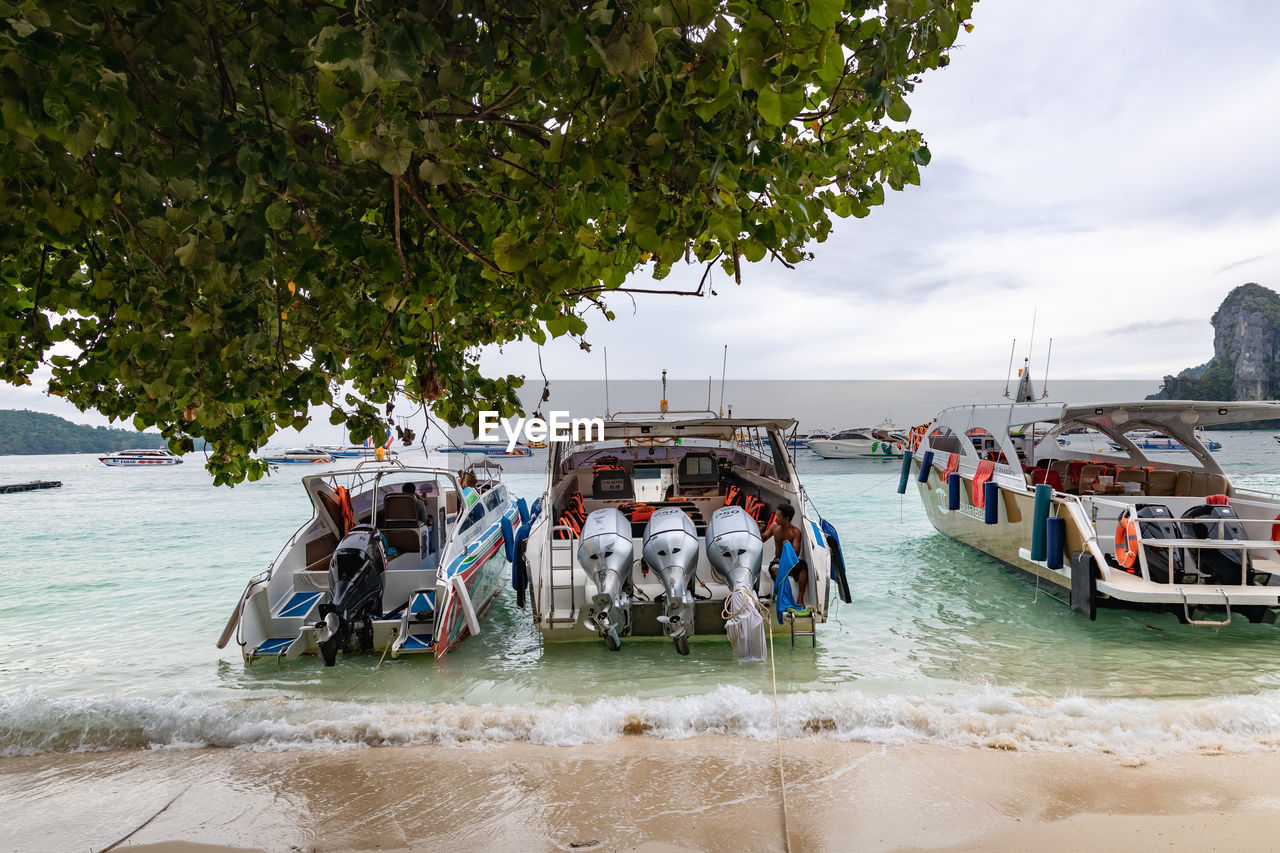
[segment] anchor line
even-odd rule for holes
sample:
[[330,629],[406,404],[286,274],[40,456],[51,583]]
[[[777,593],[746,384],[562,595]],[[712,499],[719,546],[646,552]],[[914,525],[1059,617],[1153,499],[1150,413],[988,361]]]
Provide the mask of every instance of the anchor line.
[[[778,699],[776,677],[776,658],[773,639],[773,630],[768,630],[773,698],[775,713],[775,738],[777,746],[779,780],[782,805],[782,824],[784,839],[784,850],[789,853],[791,849],[789,832],[788,813],[784,759],[780,727],[780,711]],[[764,611],[763,605],[757,600],[757,605]],[[769,615],[765,610],[766,620]]]

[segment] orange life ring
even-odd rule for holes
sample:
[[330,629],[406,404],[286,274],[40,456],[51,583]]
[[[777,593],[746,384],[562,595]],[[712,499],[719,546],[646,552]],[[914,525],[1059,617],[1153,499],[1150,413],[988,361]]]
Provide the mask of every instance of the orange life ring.
[[1139,536],[1137,520],[1128,516],[1128,510],[1118,520],[1115,537],[1115,547],[1117,559],[1122,567],[1126,569],[1131,569],[1137,564],[1139,547]]

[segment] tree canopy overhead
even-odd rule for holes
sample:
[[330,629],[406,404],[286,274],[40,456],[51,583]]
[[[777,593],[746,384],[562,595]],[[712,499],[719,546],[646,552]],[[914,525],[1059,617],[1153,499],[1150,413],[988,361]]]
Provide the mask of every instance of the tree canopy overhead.
[[203,0],[0,0],[0,314],[0,379],[23,384],[42,363],[52,365],[51,393],[143,427],[157,425],[179,450],[201,435],[215,448],[209,465],[219,483],[261,473],[249,456],[279,428],[305,425],[309,405],[331,405],[357,441],[380,430],[397,393],[428,404],[451,424],[472,420],[477,409],[515,409],[518,377],[485,378],[475,363],[482,344],[585,333],[587,315],[641,267],[662,280],[676,263],[718,265],[740,282],[745,261],[801,262],[807,244],[826,238],[834,216],[863,216],[892,189],[915,183],[930,157],[905,101],[923,71],[943,65],[973,0],[604,0],[568,3],[557,0]]

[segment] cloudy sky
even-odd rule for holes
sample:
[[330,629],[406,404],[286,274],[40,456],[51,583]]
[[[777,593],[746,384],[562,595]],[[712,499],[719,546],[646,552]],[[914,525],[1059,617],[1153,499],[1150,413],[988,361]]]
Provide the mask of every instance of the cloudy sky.
[[[619,319],[590,328],[591,355],[562,339],[543,349],[543,365],[553,378],[598,378],[603,372],[601,348],[608,346],[610,377],[648,377],[664,367],[683,378],[720,374],[722,346],[729,345],[729,378],[1004,378],[1013,337],[1022,356],[1036,315],[1034,363],[1043,366],[1047,339],[1053,337],[1051,375],[1075,378],[1158,378],[1212,357],[1212,332],[1208,319],[1231,288],[1249,280],[1280,290],[1280,53],[1275,50],[1280,4],[1260,2],[981,0],[949,68],[929,73],[912,99],[912,125],[923,130],[933,156],[920,185],[888,197],[866,220],[838,220],[832,238],[814,247],[818,258],[791,271],[764,262],[747,267],[740,289],[720,274],[717,298],[638,297],[612,300]],[[537,376],[535,347],[516,344],[484,358],[488,369]],[[694,289],[700,270],[687,270],[668,279],[671,288]]]
[[[894,194],[866,220],[838,220],[832,238],[814,247],[818,259],[791,271],[766,263],[747,266],[740,289],[719,275],[716,299],[641,296],[613,301],[618,321],[592,317],[590,355],[563,338],[543,348],[543,365],[552,379],[599,378],[607,346],[611,378],[652,378],[665,366],[674,380],[719,376],[723,345],[729,345],[729,379],[999,379],[1001,389],[1013,337],[1024,355],[1035,314],[1036,377],[1042,374],[1045,345],[1053,337],[1051,379],[1153,379],[1205,361],[1213,354],[1210,316],[1231,288],[1249,280],[1280,290],[1280,54],[1273,46],[1280,27],[1280,3],[1245,0],[1212,3],[1160,0],[981,0],[948,68],[930,73],[912,98],[912,125],[924,131],[933,156],[919,186]],[[33,389],[0,388],[0,407],[37,408],[84,422],[103,423]],[[486,370],[538,376],[536,347],[520,342],[484,354]],[[698,269],[675,271],[666,284],[674,289],[692,289]]]

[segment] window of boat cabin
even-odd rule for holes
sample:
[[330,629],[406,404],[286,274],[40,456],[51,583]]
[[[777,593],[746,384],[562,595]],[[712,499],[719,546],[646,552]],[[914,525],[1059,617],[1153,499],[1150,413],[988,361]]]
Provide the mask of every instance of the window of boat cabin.
[[1002,450],[1000,444],[995,437],[984,428],[976,427],[967,431],[966,434],[981,459],[994,461],[1000,464],[1009,464]]
[[496,487],[486,495],[483,502],[486,510],[491,511],[498,507],[502,501],[502,497]]
[[[770,447],[773,458],[774,477],[785,484],[790,482],[789,472],[786,463],[786,455],[785,444],[777,433],[770,433]],[[762,468],[761,474],[765,473]]]
[[930,449],[936,452],[957,453],[964,455],[965,451],[960,438],[949,428],[945,426],[939,426],[929,433],[928,438]]
[[460,528],[460,532],[467,530],[482,518],[486,511],[484,503],[478,501],[469,511]]

